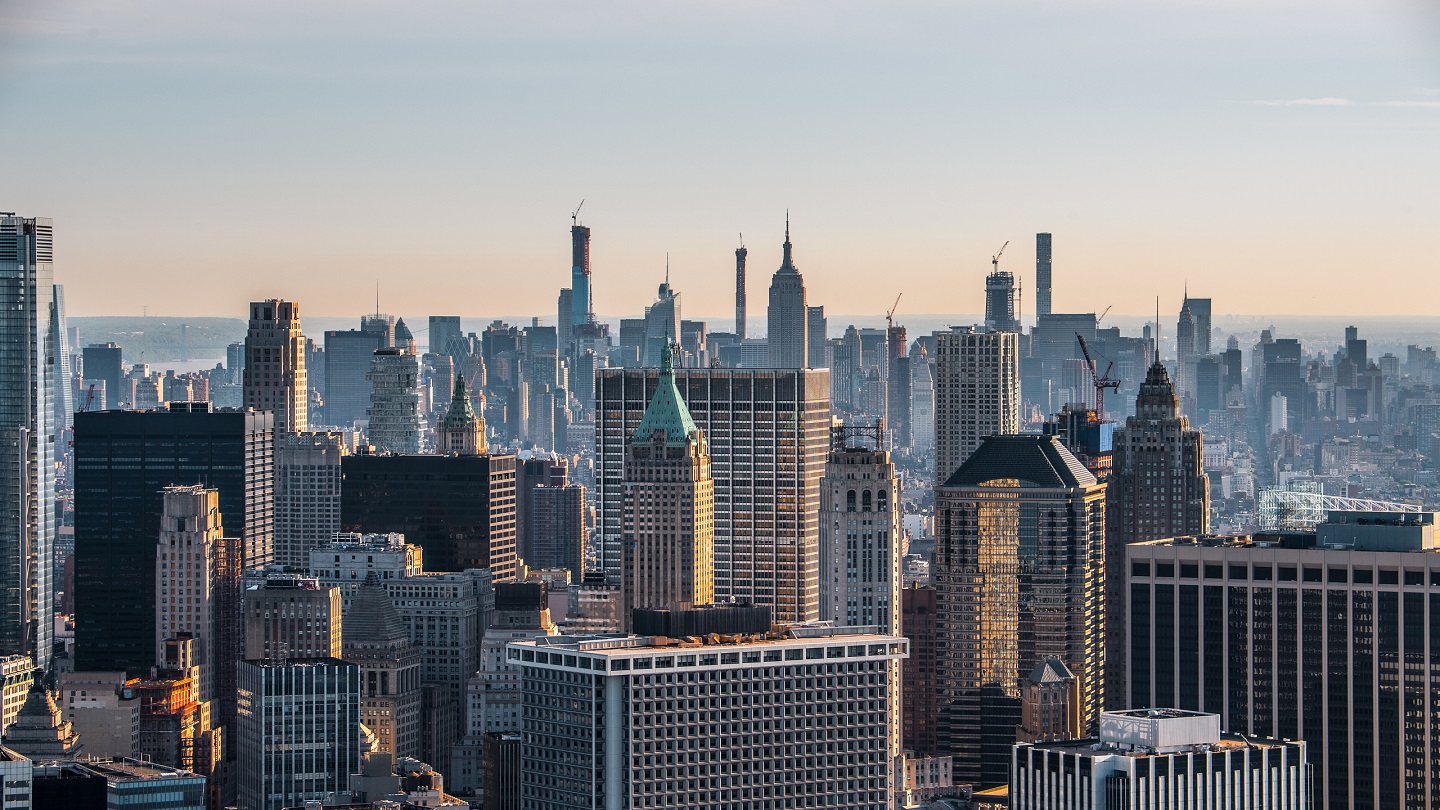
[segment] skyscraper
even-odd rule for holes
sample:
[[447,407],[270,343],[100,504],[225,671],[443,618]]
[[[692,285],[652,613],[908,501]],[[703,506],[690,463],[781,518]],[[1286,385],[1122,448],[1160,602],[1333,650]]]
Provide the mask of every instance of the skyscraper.
[[1036,313],[1037,319],[1052,314],[1052,233],[1036,233]]
[[949,332],[934,332],[936,347],[935,404],[935,478],[937,485],[943,483],[980,445],[987,436],[1019,433],[1018,335],[1012,332],[979,331],[965,327],[953,327]]
[[440,454],[469,455],[484,455],[487,451],[484,418],[473,409],[463,375],[457,375],[450,405],[437,430],[437,450]]
[[439,316],[431,315],[428,320],[428,349],[430,353],[452,355],[459,353],[459,347],[464,339],[459,315]]
[[405,348],[397,348],[375,350],[370,371],[366,375],[372,389],[370,406],[367,412],[369,419],[366,436],[378,453],[413,454],[420,452],[420,408],[419,369],[417,358]]
[[49,670],[53,643],[54,586],[52,573],[56,526],[54,520],[54,465],[61,453],[55,445],[53,417],[56,365],[54,339],[53,227],[50,218],[26,218],[0,212],[0,298],[4,314],[0,318],[0,368],[4,371],[0,390],[0,449],[10,461],[0,468],[0,576],[0,654],[30,654],[41,669]]
[[592,302],[591,281],[591,262],[590,251],[591,231],[590,227],[578,225],[578,220],[572,218],[571,236],[572,240],[571,327],[594,322]]
[[1136,414],[1113,434],[1113,469],[1107,481],[1106,554],[1107,654],[1117,665],[1107,670],[1106,707],[1114,710],[1125,708],[1125,669],[1117,663],[1124,660],[1127,615],[1124,610],[1125,553],[1127,544],[1168,537],[1204,535],[1209,529],[1209,481],[1204,470],[1202,436],[1180,413],[1178,401],[1164,366],[1158,361],[1151,365],[1136,401]]
[[830,364],[828,356],[828,329],[824,306],[808,306],[807,311],[807,368],[828,368]]
[[308,408],[309,392],[305,364],[305,339],[301,331],[298,304],[277,299],[250,303],[250,320],[245,343],[244,404],[247,408],[272,411],[275,415],[275,426],[277,433],[308,431]]
[[321,800],[347,787],[350,775],[358,772],[361,746],[360,667],[334,657],[309,659],[241,661],[238,682],[242,697],[236,739],[239,806],[251,810],[278,810],[305,805],[306,800]]
[[889,635],[900,635],[900,483],[885,443],[883,425],[842,427],[832,429],[832,444],[821,486],[820,509],[820,618],[840,626],[876,626]]
[[274,560],[283,565],[303,567],[308,564],[310,550],[329,541],[340,528],[341,494],[341,460],[347,453],[343,433],[337,432],[286,433],[276,439],[275,514]]
[[746,260],[748,252],[743,244],[735,250],[736,260],[736,306],[735,329],[737,341],[743,343],[746,337],[747,302],[746,289]]
[[1060,658],[1080,681],[1080,718],[1091,729],[1099,715],[1105,668],[1104,627],[1104,488],[1054,436],[1005,435],[989,437],[936,491],[936,547],[933,568],[937,597],[938,753],[952,756],[956,783],[1003,784],[1020,715],[1019,679],[1047,657]]
[[658,385],[633,436],[626,457],[623,482],[624,514],[623,536],[624,574],[622,582],[626,617],[633,608],[667,608],[678,603],[707,604],[714,600],[714,486],[704,437],[691,416],[675,383],[672,349],[667,345],[663,350]]
[[342,622],[342,657],[360,668],[361,703],[360,720],[376,734],[380,750],[395,757],[415,757],[421,755],[422,688],[421,683],[423,653],[411,641],[409,633],[379,577],[372,570],[357,589]]
[[220,546],[226,543],[220,513],[218,491],[197,485],[168,487],[163,490],[161,527],[153,580],[157,595],[156,604],[154,659],[157,665],[163,662],[166,642],[183,634],[194,639],[198,656],[199,682],[199,700],[208,701],[217,697],[216,680],[221,665],[233,667],[238,655],[220,655],[224,645],[216,633],[222,598],[234,600],[228,608],[239,610],[239,593],[227,594],[223,585],[215,577],[217,559],[224,553]]
[[1013,273],[999,270],[997,262],[996,269],[986,277],[986,293],[985,326],[992,331],[1011,332],[1020,332],[1020,326],[1016,311],[1016,300],[1015,279]]
[[[640,363],[648,367],[659,367],[663,347],[679,341],[681,317],[681,294],[670,285],[667,257],[666,279],[658,288],[656,301],[645,309],[643,340],[640,350]],[[625,325],[622,321],[622,345],[624,340]]]
[[772,277],[769,293],[769,305],[767,311],[767,339],[770,367],[778,369],[806,368],[808,347],[808,311],[803,279],[793,263],[787,212],[786,228],[782,264]]
[[[696,424],[705,437],[715,489],[715,600],[748,601],[772,607],[777,621],[804,621],[818,618],[819,489],[829,445],[830,414],[828,371],[814,370],[675,369],[675,382]],[[598,378],[596,417],[596,478],[600,563],[609,584],[619,586],[623,570],[624,463],[628,446],[659,383],[659,369],[602,369]]]
[[937,655],[936,592],[934,587],[913,584],[902,589],[901,634],[909,640],[909,656],[902,663],[902,689],[901,732],[902,748],[923,757],[932,757],[937,755],[936,712],[938,697],[936,678]]
[[286,573],[267,573],[264,582],[247,589],[244,600],[244,660],[269,660],[338,658],[342,651],[342,604],[338,587],[324,585],[316,578]]
[[[118,409],[127,404],[122,396],[122,380],[124,375],[121,350],[117,343],[91,344],[82,349],[82,360],[83,372],[87,385],[83,387],[77,409],[91,410]],[[92,398],[88,395],[88,383],[93,381],[103,382],[103,389]],[[83,407],[88,399],[90,407]]]
[[372,385],[368,377],[376,350],[381,349],[384,337],[374,331],[362,330],[330,330],[325,333],[325,379],[324,396],[325,424],[347,428],[356,422],[367,418],[366,413],[371,401]]
[[243,555],[238,567],[260,568],[273,560],[274,416],[264,412],[209,412],[208,403],[173,403],[169,412],[96,411],[77,414],[75,433],[75,512],[76,667],[77,671],[126,671],[135,676],[146,674],[155,662],[155,552],[160,535],[164,487],[180,484],[202,484],[217,490],[222,527],[242,542]]

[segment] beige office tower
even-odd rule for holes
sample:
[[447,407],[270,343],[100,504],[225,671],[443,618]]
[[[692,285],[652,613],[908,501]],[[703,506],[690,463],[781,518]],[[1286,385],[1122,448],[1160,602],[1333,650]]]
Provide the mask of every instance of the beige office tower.
[[275,661],[335,658],[342,657],[342,608],[338,587],[323,587],[318,579],[287,574],[275,574],[267,577],[263,583],[247,590],[244,596],[244,659],[248,661]]
[[341,460],[347,453],[343,432],[331,431],[281,434],[276,440],[274,560],[279,564],[301,568],[309,566],[311,549],[329,543],[340,529],[341,487]]
[[953,327],[949,332],[934,332],[936,344],[935,407],[935,483],[939,487],[969,458],[987,436],[1019,433],[1020,397],[1018,359],[1018,334],[1011,332],[982,331],[967,327]]
[[[200,675],[198,692],[200,701],[210,701],[216,697],[217,668],[225,664],[234,667],[234,656],[217,656],[220,649],[217,622],[221,600],[225,598],[223,583],[216,581],[216,563],[222,553],[221,544],[238,545],[239,539],[225,540],[221,519],[218,490],[195,486],[170,486],[163,490],[161,528],[156,554],[155,576],[156,600],[155,633],[155,663],[162,666],[165,660],[167,642],[185,634],[194,640],[194,652]],[[237,594],[228,597],[233,603]]]
[[886,446],[883,427],[877,424],[872,427],[846,426],[832,431],[832,447],[821,488],[820,525],[820,618],[840,626],[874,626],[887,635],[900,635],[901,538],[900,515],[900,482]]
[[249,327],[246,338],[243,401],[245,407],[274,412],[276,432],[300,432],[308,429],[308,385],[305,361],[305,339],[301,331],[298,303],[276,299],[251,303]]
[[675,382],[672,347],[667,343],[662,352],[659,383],[628,448],[624,468],[623,581],[625,625],[629,627],[629,611],[634,608],[666,608],[679,604],[710,604],[714,595],[714,486],[704,436],[692,417]]

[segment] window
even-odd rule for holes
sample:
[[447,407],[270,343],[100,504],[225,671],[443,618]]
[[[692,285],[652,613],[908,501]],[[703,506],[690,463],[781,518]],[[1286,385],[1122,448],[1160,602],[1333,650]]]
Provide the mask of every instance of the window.
[[848,490],[846,498],[846,512],[856,512],[856,490]]

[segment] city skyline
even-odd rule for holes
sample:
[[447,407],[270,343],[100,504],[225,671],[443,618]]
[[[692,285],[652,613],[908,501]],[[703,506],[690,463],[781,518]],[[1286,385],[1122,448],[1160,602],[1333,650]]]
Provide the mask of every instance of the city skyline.
[[[766,276],[779,264],[784,209],[791,209],[810,298],[834,313],[865,311],[871,300],[930,289],[933,312],[980,312],[988,260],[1007,238],[1015,242],[1000,267],[1020,276],[1023,312],[1034,313],[1032,232],[1055,233],[1054,311],[1148,312],[1155,297],[1207,280],[1203,294],[1269,313],[1426,314],[1425,297],[1393,296],[1392,287],[1427,286],[1440,242],[1432,227],[1440,200],[1395,180],[1439,169],[1440,91],[1434,8],[1337,0],[1296,15],[1294,2],[1149,4],[1115,0],[1024,7],[907,5],[897,9],[799,3],[780,8],[707,4],[679,10],[638,3],[555,16],[531,10],[442,6],[417,17],[366,4],[343,17],[297,15],[278,36],[266,5],[228,11],[10,3],[0,11],[0,101],[34,111],[0,123],[0,135],[33,158],[0,169],[13,208],[52,218],[67,237],[62,265],[74,314],[178,310],[192,275],[202,272],[212,293],[192,314],[219,314],[222,301],[285,297],[322,316],[365,310],[380,279],[391,311],[423,309],[434,288],[498,311],[533,311],[571,276],[564,229],[582,198],[581,224],[594,228],[594,311],[636,311],[662,277],[668,251],[675,284],[697,302],[732,298],[731,255],[745,232],[753,275]],[[1393,284],[1355,286],[1341,280],[1374,267]],[[1334,282],[1293,288],[1297,274]],[[864,282],[884,267],[886,291]]]

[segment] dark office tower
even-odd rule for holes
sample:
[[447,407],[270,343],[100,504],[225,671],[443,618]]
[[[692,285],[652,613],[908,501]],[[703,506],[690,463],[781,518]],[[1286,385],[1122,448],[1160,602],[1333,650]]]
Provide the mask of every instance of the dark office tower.
[[1243,393],[1243,374],[1242,369],[1243,355],[1232,335],[1231,344],[1221,356],[1222,370],[1222,403],[1228,405],[1232,390]]
[[50,667],[53,632],[53,555],[57,528],[53,516],[55,463],[64,451],[54,443],[53,411],[56,368],[54,337],[53,231],[51,219],[0,214],[0,365],[4,377],[0,387],[0,449],[7,461],[0,465],[0,591],[0,654],[31,655],[42,670]]
[[829,368],[828,345],[828,325],[823,306],[808,306],[807,311],[807,367],[814,368]]
[[454,356],[460,353],[460,347],[463,343],[464,337],[461,329],[460,316],[429,316],[428,323],[428,352],[435,354],[444,354]]
[[1194,389],[1196,408],[1195,414],[1198,424],[1205,424],[1211,412],[1225,409],[1225,405],[1222,387],[1222,372],[1221,357],[1214,355],[1207,355],[1196,358],[1195,363]]
[[301,332],[298,304],[276,299],[251,303],[249,327],[245,343],[247,360],[244,375],[244,407],[273,412],[275,419],[275,429],[279,432],[303,432],[308,430],[308,385],[305,363],[305,338]]
[[563,348],[569,346],[572,341],[573,333],[573,291],[569,288],[561,288],[557,300],[557,333],[559,342],[562,348],[562,354],[569,353]]
[[1208,533],[1209,503],[1208,479],[1203,468],[1203,439],[1199,429],[1191,429],[1187,418],[1180,414],[1178,400],[1162,363],[1153,363],[1137,398],[1135,416],[1127,418],[1124,427],[1115,431],[1113,469],[1107,483],[1106,563],[1107,653],[1115,665],[1108,669],[1105,691],[1107,710],[1126,708],[1124,656],[1127,618],[1124,609],[1124,566],[1126,545],[1165,537],[1196,536]]
[[889,366],[889,375],[886,387],[887,404],[886,411],[886,426],[890,431],[893,446],[899,448],[910,447],[913,441],[911,422],[912,398],[912,370],[911,359],[905,355],[891,359]]
[[694,421],[675,382],[672,350],[668,345],[663,349],[658,384],[627,448],[624,462],[622,543],[624,566],[622,589],[627,626],[630,611],[637,608],[670,608],[678,603],[705,605],[714,601],[714,484],[704,436]]
[[515,542],[515,498],[516,458],[511,455],[440,456],[426,455],[354,455],[342,459],[342,531],[364,533],[403,533],[408,541],[423,548],[426,571],[458,572],[474,568],[489,568],[496,582],[513,580],[518,566]]
[[937,651],[936,617],[936,590],[932,587],[913,584],[901,590],[901,632],[910,642],[910,656],[902,662],[902,747],[922,757],[937,756],[936,724],[937,686],[936,681]]
[[786,229],[782,264],[772,277],[767,314],[767,338],[769,367],[779,369],[807,368],[808,335],[806,294],[802,277],[793,263],[787,213]]
[[583,580],[583,566],[585,550],[585,486],[576,484],[540,485],[531,491],[527,504],[527,525],[532,533],[534,554],[524,559],[532,569],[569,569],[573,584]]
[[936,492],[934,573],[937,596],[938,753],[953,756],[955,782],[986,785],[1005,783],[1020,712],[1020,680],[1048,656],[1062,660],[1079,680],[1080,718],[1092,733],[1099,716],[1105,668],[1104,563],[1105,489],[1054,436],[1012,435],[989,437]]
[[572,327],[590,323],[594,321],[591,286],[591,262],[590,253],[591,231],[590,227],[578,225],[578,221],[572,221],[571,235],[572,239],[572,268],[571,323]]
[[1037,319],[1052,314],[1052,233],[1036,233],[1036,313]]
[[989,330],[1004,332],[1020,332],[1020,326],[1016,311],[1015,279],[1012,272],[998,270],[998,263],[995,270],[986,277],[985,314],[985,325]]
[[133,676],[146,675],[155,662],[155,553],[160,534],[163,488],[174,485],[200,484],[218,490],[221,519],[227,534],[241,538],[244,569],[258,568],[271,562],[273,522],[275,448],[273,416],[265,412],[210,412],[208,403],[172,403],[170,411],[106,411],[77,413],[75,432],[76,669],[80,671],[127,671]]
[[[1308,389],[1305,375],[1302,346],[1297,339],[1276,339],[1262,344],[1262,361],[1259,404],[1267,409],[1275,394],[1281,394],[1287,400],[1289,425],[1298,426],[1305,420],[1313,416],[1314,408],[1309,405]],[[1267,424],[1267,435],[1273,431],[1284,430],[1285,426]]]
[[325,332],[325,387],[324,392],[326,424],[339,427],[350,427],[357,421],[366,419],[373,388],[367,376],[371,368],[375,352],[382,347],[383,337],[374,331],[354,330],[333,330]]
[[[87,345],[82,351],[82,363],[84,379],[91,381],[98,380],[104,383],[104,395],[103,399],[97,394],[90,402],[90,406],[84,410],[119,409],[125,405],[120,395],[122,390],[123,366],[121,348],[115,343]],[[82,388],[81,396],[76,409],[85,405],[88,395]]]
[[736,260],[736,302],[735,331],[738,342],[743,342],[746,338],[746,321],[747,317],[746,300],[746,259],[748,252],[743,245],[735,250]]
[[1357,371],[1363,372],[1368,366],[1368,341],[1358,338],[1358,329],[1352,325],[1345,328],[1345,356],[1355,364]]
[[1440,808],[1440,715],[1435,702],[1440,683],[1436,649],[1440,644],[1440,543],[1436,533],[1436,513],[1331,512],[1312,534],[1261,535],[1202,540],[1164,539],[1129,546],[1127,568],[1129,705],[1166,706],[1221,714],[1224,727],[1237,734],[1306,740],[1314,773],[1312,788],[1315,808]]

